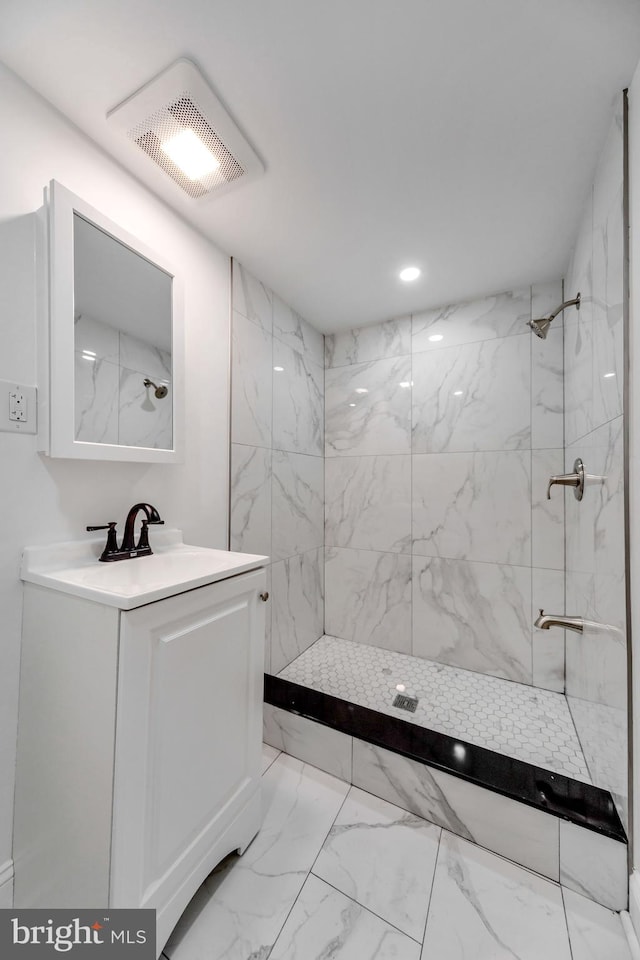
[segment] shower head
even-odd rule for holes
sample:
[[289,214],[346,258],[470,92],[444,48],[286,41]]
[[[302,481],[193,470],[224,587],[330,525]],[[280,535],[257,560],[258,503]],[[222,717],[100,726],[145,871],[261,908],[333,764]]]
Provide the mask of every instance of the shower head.
[[563,302],[557,309],[551,312],[548,316],[543,318],[533,319],[527,322],[533,331],[539,338],[546,339],[549,328],[552,322],[561,311],[570,306],[575,306],[579,311],[580,307],[581,295],[579,292],[574,299]]
[[551,318],[540,318],[528,322],[528,324],[537,336],[542,339],[546,339],[546,338],[551,322]]
[[166,385],[162,385],[158,386],[154,382],[147,378],[145,378],[144,383],[144,387],[154,387],[154,393],[156,398],[161,399],[167,396],[168,392],[168,388]]

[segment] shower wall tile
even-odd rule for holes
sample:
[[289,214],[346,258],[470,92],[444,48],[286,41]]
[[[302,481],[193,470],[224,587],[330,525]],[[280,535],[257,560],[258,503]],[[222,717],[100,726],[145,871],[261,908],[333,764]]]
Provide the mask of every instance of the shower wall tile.
[[564,570],[565,560],[565,492],[566,488],[555,486],[551,489],[551,499],[547,499],[547,486],[552,475],[564,474],[564,454],[562,449],[534,450],[532,456],[532,564],[536,567]]
[[336,776],[347,783],[351,783],[352,767],[352,738],[327,726],[265,703],[264,708],[263,737],[264,742],[302,761]]
[[594,222],[593,251],[593,372],[594,424],[599,426],[623,413],[623,384],[624,380],[623,333],[623,267],[624,263],[622,186],[620,186],[612,207],[602,222]]
[[532,683],[531,618],[531,570],[525,567],[432,558],[426,559],[415,557],[413,561],[413,655],[523,683]]
[[[529,286],[521,289],[470,302],[455,304],[413,315],[412,322],[412,349],[414,353],[430,350],[437,350],[452,346],[520,334],[526,331],[525,325],[531,316],[531,291]],[[435,336],[441,336],[441,340],[431,340]]]
[[526,334],[415,354],[413,358],[413,387],[412,448],[414,453],[428,453],[450,451],[529,449],[531,444],[531,335]]
[[406,653],[411,653],[411,557],[399,554],[327,547],[325,551],[325,587],[326,591],[325,632],[334,636]]
[[593,379],[594,353],[593,332],[592,259],[581,266],[580,274],[568,289],[582,292],[580,311],[572,310],[565,319],[564,342],[565,393],[565,443],[570,444],[589,433],[595,427],[594,410]]
[[325,346],[325,362],[327,368],[342,366],[380,359],[409,355],[411,351],[411,317],[404,317],[387,321],[373,326],[353,329],[326,337]]
[[344,547],[377,551],[411,553],[411,457],[407,455],[391,456],[345,457],[327,458],[325,462],[325,541],[327,546]]
[[119,367],[111,362],[100,360],[88,360],[76,352],[74,360],[75,365],[74,386],[75,420],[75,439],[82,441],[108,443],[118,443],[119,393]]
[[275,674],[279,672],[323,634],[324,576],[323,549],[319,548],[272,564],[272,625],[271,648],[271,672]]
[[493,453],[452,453],[413,456],[413,554],[531,566],[531,456],[529,452],[510,451]]
[[328,369],[325,375],[326,457],[364,455],[407,454],[411,452],[411,357],[399,357]]
[[272,445],[272,406],[273,352],[271,335],[234,310],[232,337],[232,442],[267,447]]
[[324,363],[324,339],[323,335],[302,318],[278,296],[273,294],[273,335],[285,344],[322,367]]
[[[306,356],[281,341],[273,339],[273,448],[281,450],[318,456],[323,455],[324,435],[323,411],[324,369]],[[275,367],[283,367],[278,372]]]
[[277,672],[323,634],[324,604],[324,576],[323,543],[324,510],[323,441],[324,401],[323,336],[234,260],[232,328],[233,360],[230,549],[266,554],[277,561],[267,567],[267,589],[271,597],[266,609],[265,672]]
[[[532,353],[532,381],[531,410],[532,448],[562,448],[564,444],[564,334],[562,326],[554,326],[562,319],[558,316],[544,341],[532,333],[530,337]],[[551,308],[546,302],[537,316],[543,315],[555,309],[562,301],[562,293]]]
[[620,628],[597,621],[591,621],[588,615],[582,634],[567,633],[566,648],[567,672],[567,695],[614,707],[624,705],[626,701],[627,689],[627,657],[625,632]]
[[623,465],[624,457],[622,396],[624,385],[623,348],[623,139],[620,97],[581,223],[565,286],[568,297],[580,291],[583,299],[580,311],[567,310],[565,356],[567,407],[565,429],[567,443],[565,469],[571,469],[575,457],[582,457],[589,478],[582,503],[566,495],[567,611],[588,619],[583,634],[566,633],[566,688],[577,729],[594,781],[614,795],[623,823],[628,819],[626,704],[627,682]]
[[[555,629],[546,631],[532,627],[532,652],[533,684],[538,687],[563,693],[565,689],[565,631]],[[565,611],[565,582],[564,570],[534,569],[532,571],[532,600],[531,621],[532,625],[542,609],[549,613]],[[566,608],[569,612],[569,604]]]
[[626,798],[628,794],[627,773],[627,719],[626,698],[613,707],[568,696],[568,703],[583,750],[590,775],[594,784],[611,791],[623,823],[627,828]]
[[279,560],[323,546],[324,492],[323,461],[321,457],[273,451],[272,513],[272,559]]
[[559,821],[554,817],[412,760],[354,738],[353,745],[353,784],[432,822],[461,837],[515,861],[554,880],[559,877]]
[[233,443],[231,453],[231,550],[271,556],[271,485],[272,453],[270,449],[242,445]]
[[617,911],[628,909],[628,869],[626,844],[611,839],[595,832],[586,830],[572,823],[560,820],[560,882],[574,891]]
[[261,327],[267,332],[272,333],[272,307],[273,295],[271,291],[240,264],[234,259],[233,264],[232,296],[233,298],[233,309]]
[[154,396],[155,391],[145,387],[142,374],[137,371],[121,366],[118,393],[119,410],[118,415],[118,443],[125,445],[164,449],[170,449],[173,445],[173,421],[170,395],[159,399]]

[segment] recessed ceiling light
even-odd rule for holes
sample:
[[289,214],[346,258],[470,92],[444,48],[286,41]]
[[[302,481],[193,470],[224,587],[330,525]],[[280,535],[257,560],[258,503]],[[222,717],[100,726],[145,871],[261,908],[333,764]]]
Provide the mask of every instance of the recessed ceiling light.
[[274,366],[274,371],[279,372],[283,372],[284,370],[285,369],[281,366]]
[[400,279],[406,282],[410,282],[415,280],[419,277],[421,273],[420,269],[414,266],[409,266],[401,270],[399,274]]
[[193,130],[188,128],[172,137],[161,145],[162,150],[182,171],[192,181],[198,180],[214,171],[219,167],[220,163]]
[[435,334],[428,337],[429,341],[434,342],[438,342],[443,340],[443,335],[439,334]]

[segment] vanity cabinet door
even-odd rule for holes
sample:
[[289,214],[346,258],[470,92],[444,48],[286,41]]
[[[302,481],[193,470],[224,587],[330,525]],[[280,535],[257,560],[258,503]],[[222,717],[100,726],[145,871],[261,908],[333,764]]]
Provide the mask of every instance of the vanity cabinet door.
[[264,604],[257,598],[266,583],[261,569],[133,610],[121,613],[116,728],[116,746],[110,905],[150,907],[158,909],[158,927],[172,926],[197,887],[218,861],[242,842],[221,851],[219,840],[243,806],[255,800],[259,786],[263,685]]

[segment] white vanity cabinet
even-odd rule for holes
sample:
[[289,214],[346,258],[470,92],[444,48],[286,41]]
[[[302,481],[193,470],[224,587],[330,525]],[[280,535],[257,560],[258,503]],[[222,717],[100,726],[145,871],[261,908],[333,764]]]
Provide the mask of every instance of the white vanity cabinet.
[[[151,907],[157,910],[158,954],[184,908],[208,873],[231,851],[245,848],[259,829],[263,677],[265,570],[255,569],[126,610],[31,581],[25,584],[15,823],[15,905],[21,907]],[[101,567],[130,565],[129,576],[144,574],[145,558]]]

